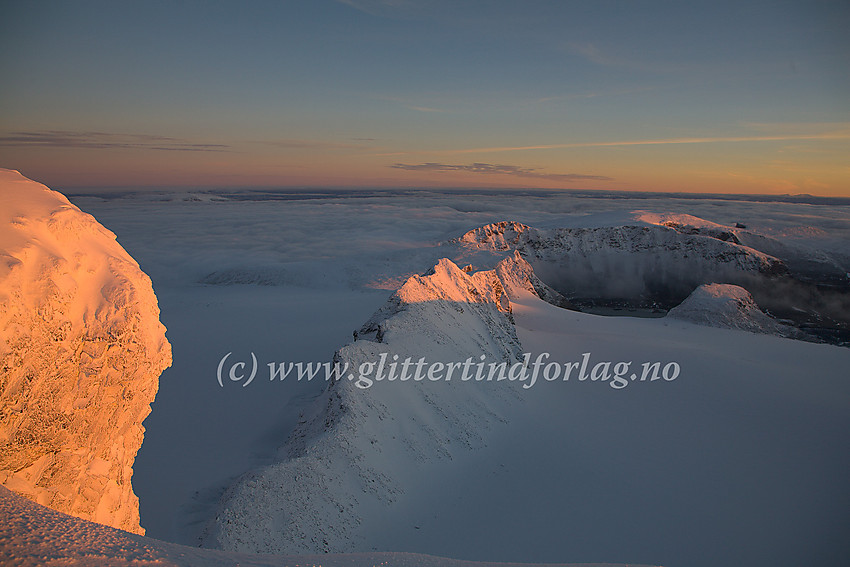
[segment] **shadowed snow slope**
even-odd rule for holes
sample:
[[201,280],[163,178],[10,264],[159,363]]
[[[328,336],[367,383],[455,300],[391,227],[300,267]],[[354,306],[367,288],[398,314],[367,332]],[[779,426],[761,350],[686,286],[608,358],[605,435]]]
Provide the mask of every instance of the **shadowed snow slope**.
[[[373,567],[377,565],[405,567],[485,567],[492,564],[501,567],[521,567],[528,564],[509,563],[485,564],[410,553],[363,553],[332,555],[294,556],[250,555],[195,548],[159,541],[72,517],[41,506],[0,487],[0,515],[4,520],[0,525],[0,563],[23,567],[49,565],[81,565],[89,567],[109,566],[208,567],[300,567],[320,565],[326,567]],[[550,564],[546,567],[618,567],[614,564]]]
[[[504,426],[506,409],[517,400],[517,390],[503,383],[462,381],[460,368],[451,380],[388,380],[392,367],[400,377],[405,358],[414,364],[425,356],[428,364],[437,362],[514,363],[521,359],[521,346],[515,334],[508,296],[533,290],[530,266],[518,256],[503,260],[496,269],[469,274],[444,258],[427,275],[411,277],[359,331],[357,340],[336,352],[335,360],[341,367],[342,380],[333,381],[296,428],[281,452],[281,462],[244,475],[228,490],[203,544],[236,551],[275,552],[334,552],[356,549],[375,539],[372,531],[404,495],[415,490],[420,469],[429,464],[432,476],[445,475],[456,457],[485,445],[489,430]],[[416,370],[410,365],[406,374],[412,378]]]
[[143,439],[142,423],[157,392],[159,375],[171,363],[171,352],[150,280],[105,227],[69,202],[64,196],[9,170],[0,170],[0,372],[0,483],[40,503],[76,516],[140,533],[138,501],[131,488],[132,464]]

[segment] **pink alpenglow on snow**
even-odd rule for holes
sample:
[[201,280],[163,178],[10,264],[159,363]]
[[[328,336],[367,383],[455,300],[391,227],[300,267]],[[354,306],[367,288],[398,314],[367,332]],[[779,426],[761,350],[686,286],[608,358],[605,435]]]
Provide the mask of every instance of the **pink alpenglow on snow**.
[[145,434],[142,425],[157,392],[159,375],[171,364],[171,353],[150,279],[116,240],[116,236],[57,192],[4,168],[0,172],[0,408],[0,482],[9,489],[56,510],[140,534],[138,499],[131,488],[132,466]]

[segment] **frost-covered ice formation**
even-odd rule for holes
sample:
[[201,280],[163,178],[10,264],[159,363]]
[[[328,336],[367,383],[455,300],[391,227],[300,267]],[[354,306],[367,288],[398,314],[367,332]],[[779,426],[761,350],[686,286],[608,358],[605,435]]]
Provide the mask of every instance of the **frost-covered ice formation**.
[[[385,362],[384,377],[393,361],[398,363],[397,376],[406,357],[414,363],[426,356],[426,363],[464,361],[471,356],[477,364],[483,355],[489,363],[521,361],[522,351],[512,320],[510,298],[513,294],[545,289],[522,258],[517,255],[504,259],[495,269],[470,274],[444,258],[428,274],[412,277],[359,329],[356,340],[340,349],[334,359],[342,368],[343,379],[331,383],[294,430],[280,454],[280,462],[244,475],[228,489],[202,543],[227,550],[272,553],[336,552],[359,547],[370,524],[368,518],[382,515],[410,488],[418,468],[436,462],[450,463],[454,456],[485,444],[488,430],[505,420],[505,410],[516,401],[516,392],[502,383],[463,382],[459,379],[434,381],[359,381],[362,365]],[[378,371],[374,366],[367,376],[374,379]]]
[[144,436],[142,423],[157,392],[159,374],[171,364],[171,352],[150,280],[109,231],[58,193],[11,170],[0,170],[0,484],[55,510],[140,534],[138,500],[131,487],[132,465]]
[[667,317],[691,322],[708,326],[742,330],[756,333],[769,334],[798,339],[802,333],[789,325],[782,324],[761,311],[750,293],[742,287],[729,284],[713,284],[702,284],[683,302],[669,311]]

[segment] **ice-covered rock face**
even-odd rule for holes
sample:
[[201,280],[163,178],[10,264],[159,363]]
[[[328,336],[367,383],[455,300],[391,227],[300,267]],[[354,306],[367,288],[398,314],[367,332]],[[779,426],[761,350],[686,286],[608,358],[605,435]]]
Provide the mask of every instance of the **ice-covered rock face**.
[[[205,546],[249,552],[331,552],[354,549],[367,540],[367,530],[397,502],[399,496],[415,488],[417,470],[427,466],[433,475],[444,474],[458,455],[483,445],[491,429],[503,423],[507,408],[517,402],[517,388],[504,382],[463,381],[458,370],[453,380],[416,379],[413,366],[401,381],[402,365],[407,358],[414,363],[425,356],[427,364],[482,360],[511,364],[520,360],[523,352],[512,321],[510,297],[535,291],[530,266],[518,255],[504,260],[493,270],[470,273],[444,258],[425,275],[411,277],[358,331],[356,340],[340,349],[334,356],[344,378],[330,383],[309,414],[304,415],[280,453],[280,462],[244,475],[228,489],[202,542]],[[379,364],[383,364],[383,381],[377,379]],[[389,380],[391,363],[397,380]]]
[[785,273],[787,269],[779,259],[738,243],[731,233],[724,239],[715,234],[706,235],[677,230],[670,226],[637,223],[633,225],[591,228],[563,228],[548,230],[538,229],[514,222],[500,222],[473,229],[456,240],[460,244],[479,249],[500,251],[517,250],[533,265],[538,277],[568,297],[610,299],[656,298],[676,304],[699,285],[708,281],[730,281],[743,280],[752,275],[772,275]]
[[143,422],[157,391],[160,373],[171,364],[171,352],[150,280],[116,240],[115,235],[69,202],[64,196],[9,170],[0,170],[0,484],[58,511],[141,534],[137,499],[131,488],[132,465],[143,438]]

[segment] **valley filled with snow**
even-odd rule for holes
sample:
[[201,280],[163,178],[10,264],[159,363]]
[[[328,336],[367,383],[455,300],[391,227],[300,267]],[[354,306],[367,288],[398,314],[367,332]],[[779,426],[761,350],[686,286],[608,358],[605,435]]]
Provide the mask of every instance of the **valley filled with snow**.
[[[291,564],[327,552],[323,565],[514,563],[624,563],[671,566],[845,564],[850,557],[844,541],[850,522],[850,398],[848,326],[850,322],[850,203],[820,204],[745,199],[538,191],[273,191],[70,194],[71,201],[110,230],[151,281],[174,360],[162,374],[131,476],[145,539],[62,516],[3,492],[3,512],[15,518],[0,535],[1,553],[31,557],[85,553],[56,534],[73,528],[93,541],[116,539],[113,556],[169,564]],[[356,379],[364,364],[407,360],[429,365],[469,362],[470,375],[400,380]],[[332,362],[351,368],[352,379],[281,379],[286,364]],[[526,370],[504,379],[475,377],[478,363]]]

